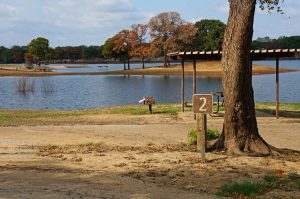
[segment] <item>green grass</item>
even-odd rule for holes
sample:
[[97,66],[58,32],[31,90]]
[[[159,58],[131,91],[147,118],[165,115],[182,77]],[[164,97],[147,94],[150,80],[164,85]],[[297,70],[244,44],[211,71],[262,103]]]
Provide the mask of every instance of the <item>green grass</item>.
[[[50,124],[59,124],[67,122],[75,123],[77,121],[73,118],[79,119],[81,118],[83,122],[91,123],[92,122],[82,118],[85,118],[85,116],[89,116],[105,114],[137,115],[149,115],[148,106],[140,105],[133,105],[129,106],[120,106],[116,107],[102,108],[82,110],[72,110],[68,111],[56,110],[0,110],[0,125],[6,125],[35,124],[41,124],[45,123]],[[152,107],[154,116],[156,114],[164,114],[172,116],[176,116],[181,110],[181,104],[157,104]],[[294,104],[289,103],[285,104],[280,104],[280,111],[281,109],[280,115],[286,117],[291,117],[300,118],[300,103]],[[257,110],[273,114],[275,113],[275,103],[256,103],[256,108]],[[213,139],[216,137],[209,130],[208,135],[208,139]],[[186,108],[187,112],[191,111],[191,108]],[[224,110],[224,107],[220,107],[221,110]]]
[[[285,117],[300,118],[300,103],[281,103],[279,104],[280,116]],[[275,103],[269,102],[257,102],[256,105],[256,110],[274,115],[275,115],[276,111],[276,107]],[[221,111],[225,111],[225,107],[224,106],[220,106],[219,109]],[[215,104],[212,110],[217,111],[217,107]]]
[[262,182],[251,182],[233,183],[225,184],[221,186],[219,191],[215,195],[230,197],[238,198],[241,197],[254,197],[257,195],[262,195],[265,193],[275,189],[288,190],[300,190],[300,180],[298,179],[289,178],[285,177],[280,177],[273,175],[265,175]]
[[187,137],[187,141],[189,145],[196,145],[197,143],[197,130],[193,129],[191,129],[188,133]]
[[264,181],[268,183],[271,183],[276,181],[280,178],[279,177],[272,175],[267,175],[265,176],[264,177]]
[[206,139],[209,140],[213,140],[219,138],[220,134],[218,131],[218,130],[209,129],[207,130]]
[[295,183],[296,188],[300,191],[300,180],[297,180]]
[[[196,129],[192,129],[188,132],[187,139],[187,143],[190,145],[196,145],[197,143],[197,131]],[[206,139],[208,140],[212,140],[217,139],[220,135],[220,133],[216,130],[209,129],[207,130]]]
[[220,196],[231,197],[246,196],[250,197],[253,196],[258,193],[263,189],[263,185],[259,184],[261,183],[249,182],[243,182],[241,183],[225,184],[221,186],[220,191],[216,193],[216,194]]
[[[5,123],[24,122],[29,121],[31,122],[40,120],[49,121],[57,120],[56,121],[72,119],[72,118],[80,116],[85,116],[107,114],[112,114],[135,115],[148,115],[149,113],[148,106],[138,105],[134,105],[132,106],[124,106],[107,108],[103,108],[83,110],[72,110],[68,111],[54,110],[47,111],[49,110],[0,110],[0,123],[7,122]],[[158,114],[177,115],[180,110],[180,105],[176,104],[160,104],[156,105],[153,105],[152,110],[153,108],[153,114]]]
[[[299,118],[300,118],[300,103],[280,103],[279,106],[279,112],[280,116],[286,117]],[[261,103],[256,103],[256,110],[275,115],[276,111],[276,107],[275,103],[271,103],[267,102],[262,103],[260,102]]]

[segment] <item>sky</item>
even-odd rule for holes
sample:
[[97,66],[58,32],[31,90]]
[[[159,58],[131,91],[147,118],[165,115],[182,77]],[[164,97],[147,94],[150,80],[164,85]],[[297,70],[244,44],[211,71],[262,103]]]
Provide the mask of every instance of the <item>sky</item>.
[[[129,29],[132,24],[147,23],[151,17],[155,16],[162,12],[176,11],[181,14],[181,17],[186,21],[194,23],[202,19],[218,19],[226,23],[229,9],[227,0],[0,0],[0,45],[8,47],[15,45],[26,45],[33,39],[37,37],[44,37],[48,39],[52,47],[60,46],[93,45],[102,45],[107,39],[123,29]],[[254,26],[254,38],[268,36],[275,38],[282,36],[300,35],[300,0],[285,0],[281,6],[285,14],[274,13],[270,14],[266,11],[256,10]]]

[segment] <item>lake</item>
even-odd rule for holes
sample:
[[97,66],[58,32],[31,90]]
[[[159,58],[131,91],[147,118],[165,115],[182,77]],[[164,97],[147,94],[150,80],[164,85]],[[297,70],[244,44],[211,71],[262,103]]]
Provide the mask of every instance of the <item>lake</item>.
[[[16,83],[20,77],[0,77],[0,109],[57,109],[61,110],[84,109],[100,107],[135,104],[145,96],[155,96],[157,103],[169,103],[180,102],[181,90],[181,78],[177,76],[127,76],[121,75],[117,76],[79,75],[74,76],[59,76],[37,77],[30,77],[30,80],[35,82],[35,90],[33,93],[29,92],[25,94],[16,91]],[[294,73],[284,73],[280,74],[280,102],[300,102],[300,72]],[[275,75],[262,75],[253,77],[253,84],[256,102],[274,102],[275,98]],[[221,78],[211,78],[197,77],[197,93],[209,93],[213,91],[222,91]],[[88,65],[88,68],[64,69],[59,69],[59,71],[64,70],[81,72],[85,69],[91,70],[95,70],[102,67],[97,66],[110,66],[105,68],[112,70],[124,69],[122,64],[117,65],[97,64],[95,65]],[[295,60],[291,61],[280,61],[281,67],[293,69],[300,69],[300,60]],[[185,91],[186,100],[191,100],[192,94],[192,78],[187,76]],[[256,64],[271,66],[275,66],[275,61],[257,61]],[[54,92],[43,92],[43,85],[52,85]],[[141,65],[134,65],[133,63],[132,68],[140,67]],[[151,65],[154,66],[162,65],[157,63]]]

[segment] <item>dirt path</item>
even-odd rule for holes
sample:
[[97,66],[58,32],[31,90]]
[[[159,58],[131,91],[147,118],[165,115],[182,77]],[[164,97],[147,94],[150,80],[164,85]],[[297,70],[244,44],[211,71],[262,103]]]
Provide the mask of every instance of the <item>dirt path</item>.
[[[273,175],[275,171],[282,170],[286,174],[294,172],[300,173],[300,157],[293,155],[286,157],[229,157],[221,153],[207,153],[208,163],[201,163],[194,148],[185,145],[187,132],[195,126],[191,113],[183,113],[174,122],[150,124],[124,124],[101,125],[49,126],[34,126],[0,127],[0,198],[137,198],[217,198],[214,194],[218,191],[220,186],[225,183],[248,181],[263,181],[264,175]],[[258,121],[261,134],[269,143],[278,147],[300,150],[299,140],[300,136],[300,119],[283,119],[277,120],[271,117],[259,117]],[[285,190],[277,189],[264,193],[264,198],[300,198],[300,192],[293,188]],[[223,118],[209,118],[209,128],[221,130]],[[140,117],[146,123],[149,118]]]

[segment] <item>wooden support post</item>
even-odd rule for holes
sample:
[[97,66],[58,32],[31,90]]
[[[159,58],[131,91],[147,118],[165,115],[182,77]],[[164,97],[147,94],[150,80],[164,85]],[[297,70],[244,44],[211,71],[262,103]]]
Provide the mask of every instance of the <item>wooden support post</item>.
[[185,79],[184,75],[185,77],[184,70],[184,60],[183,58],[181,63],[182,65],[182,94],[181,98],[182,106],[182,112],[184,112],[184,108],[185,104],[184,99],[184,90],[185,82],[184,77]]
[[[193,94],[196,94],[197,91],[196,86],[196,59],[194,59],[193,62]],[[196,116],[194,113],[194,120],[196,120]]]
[[197,151],[201,153],[201,158],[202,162],[205,162],[206,144],[206,140],[207,124],[207,115],[205,114],[199,114],[198,112],[197,117]]
[[279,119],[279,57],[276,57],[276,118]]
[[196,61],[194,58],[193,65],[193,94],[196,94]]
[[202,132],[201,134],[202,130],[202,114],[196,114],[197,122],[197,135],[196,133],[197,137],[197,151],[200,152],[201,152],[202,148],[201,146],[202,142]]
[[149,104],[149,110],[150,114],[154,113],[152,111],[152,106],[153,105]]
[[206,145],[206,140],[207,124],[207,116],[206,114],[202,114],[202,139],[201,148],[202,146],[201,152],[201,156],[202,162],[205,162]]

